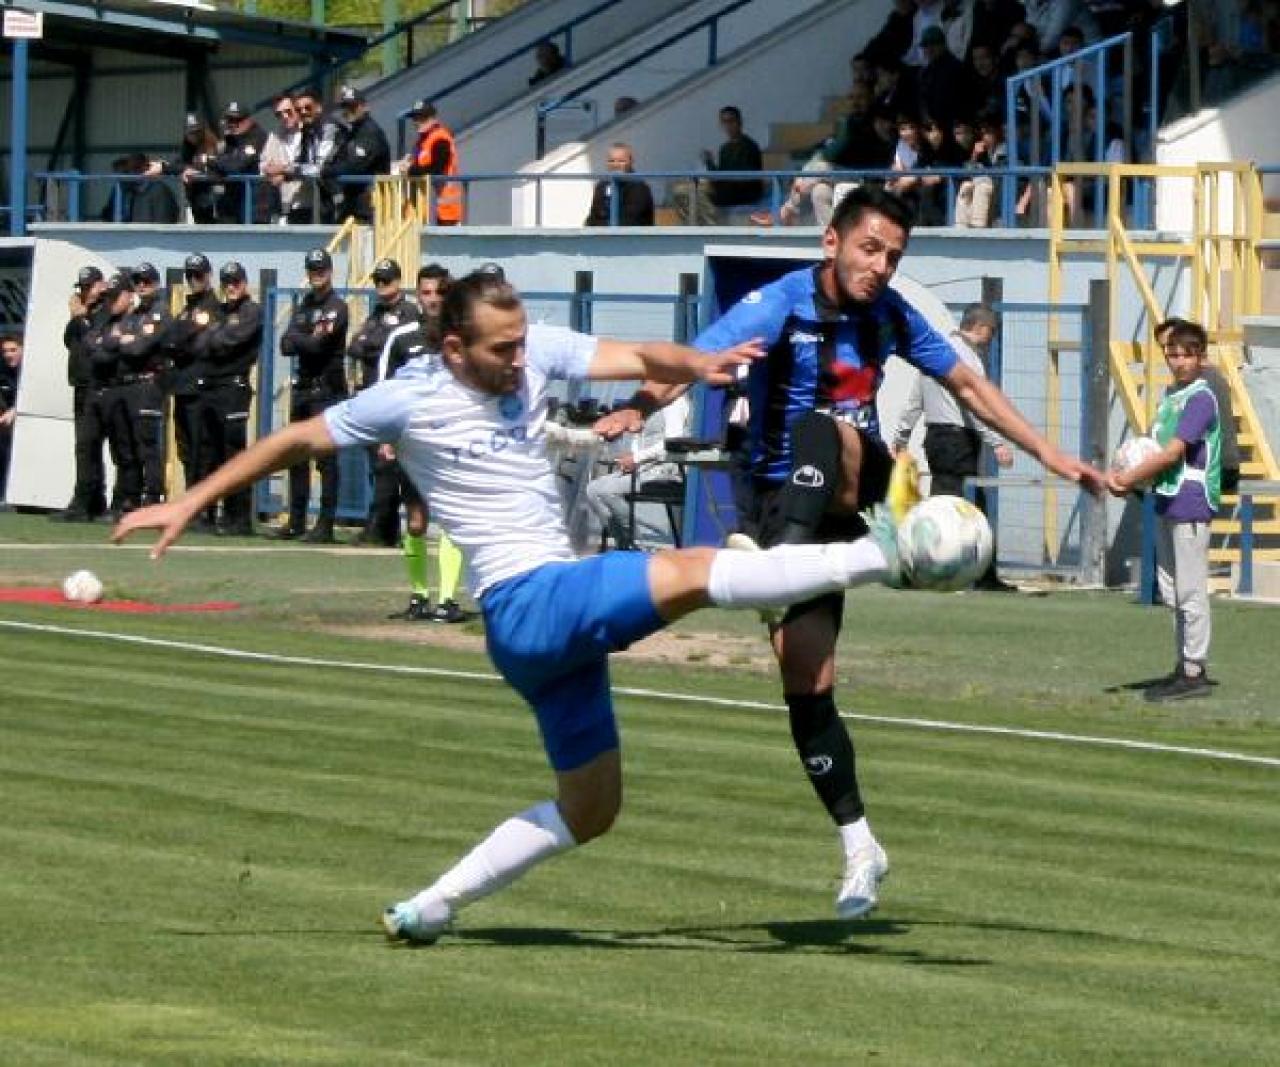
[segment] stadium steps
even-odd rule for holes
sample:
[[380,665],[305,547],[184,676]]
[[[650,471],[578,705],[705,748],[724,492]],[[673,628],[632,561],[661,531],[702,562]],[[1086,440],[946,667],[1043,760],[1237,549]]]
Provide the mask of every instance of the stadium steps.
[[834,135],[837,122],[848,110],[848,99],[844,96],[825,96],[823,100],[818,121],[795,121],[770,123],[769,142],[762,150],[763,163],[765,170],[785,170],[807,161],[819,144]]

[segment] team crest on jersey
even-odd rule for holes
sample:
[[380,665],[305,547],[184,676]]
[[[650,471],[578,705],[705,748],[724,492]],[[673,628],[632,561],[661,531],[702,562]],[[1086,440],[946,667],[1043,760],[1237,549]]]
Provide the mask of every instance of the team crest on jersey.
[[508,393],[500,397],[498,403],[498,412],[504,420],[510,422],[516,421],[524,412],[525,407],[523,397],[518,393]]

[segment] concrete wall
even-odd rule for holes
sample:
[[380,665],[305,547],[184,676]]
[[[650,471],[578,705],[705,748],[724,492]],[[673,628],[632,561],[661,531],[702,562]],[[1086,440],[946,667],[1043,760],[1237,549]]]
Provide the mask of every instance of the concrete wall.
[[[707,35],[705,30],[625,70],[594,89],[584,98],[592,112],[567,114],[560,122],[581,125],[568,144],[559,144],[570,134],[567,127],[551,128],[553,149],[543,161],[533,162],[537,121],[532,108],[523,103],[503,110],[464,132],[458,143],[464,172],[588,173],[602,170],[607,144],[623,139],[636,147],[637,170],[690,170],[700,166],[700,149],[716,147],[723,138],[717,123],[719,107],[732,102],[743,109],[748,132],[765,143],[770,121],[816,119],[822,96],[847,90],[849,58],[881,23],[887,0],[790,0],[785,4],[756,0],[720,22],[718,48],[725,61],[706,69]],[[591,182],[558,182],[546,184],[540,224],[533,183],[513,191],[506,183],[473,185],[468,202],[469,218],[483,225],[572,226],[581,224],[591,200]],[[701,0],[556,83],[558,91],[587,81],[724,6],[723,0]],[[622,94],[637,98],[642,105],[619,120],[612,120],[612,102]],[[657,199],[665,199],[665,189],[654,189]]]
[[[1156,160],[1162,164],[1192,165],[1204,162],[1249,161],[1263,165],[1280,163],[1280,155],[1275,136],[1275,117],[1280,107],[1280,74],[1270,78],[1232,100],[1223,108],[1206,110],[1175,123],[1161,131]],[[1159,183],[1156,228],[1170,232],[1184,232],[1190,229],[1193,221],[1189,182],[1181,179]],[[1264,194],[1269,198],[1280,197],[1280,174],[1272,174],[1264,180]],[[1224,201],[1224,224],[1231,218]]]
[[[452,128],[462,131],[482,117],[519,99],[527,112],[533,101],[553,86],[558,90],[582,78],[581,70],[592,59],[682,7],[685,0],[627,0],[582,23],[572,31],[572,68],[534,94],[526,83],[536,68],[531,48],[552,30],[599,6],[602,0],[544,0],[525,6],[453,44],[420,63],[374,85],[369,92],[371,108],[394,142],[397,117],[417,98],[433,99],[444,89],[470,76],[474,71],[522,48],[531,50],[439,101],[443,117]],[[563,34],[555,39],[564,48]]]

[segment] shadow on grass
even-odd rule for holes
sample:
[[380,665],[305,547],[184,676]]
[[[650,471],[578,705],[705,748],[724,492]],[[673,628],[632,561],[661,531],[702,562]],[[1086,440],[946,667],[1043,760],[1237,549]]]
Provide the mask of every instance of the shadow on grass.
[[863,955],[891,958],[913,965],[944,966],[987,966],[991,960],[933,955],[913,949],[900,949],[876,940],[901,936],[910,932],[911,922],[873,919],[855,923],[826,920],[785,921],[758,923],[669,927],[647,930],[578,930],[555,927],[470,928],[453,931],[448,940],[479,943],[508,948],[547,947],[571,947],[604,950],[692,952],[726,952],[760,954],[802,952],[810,954]]

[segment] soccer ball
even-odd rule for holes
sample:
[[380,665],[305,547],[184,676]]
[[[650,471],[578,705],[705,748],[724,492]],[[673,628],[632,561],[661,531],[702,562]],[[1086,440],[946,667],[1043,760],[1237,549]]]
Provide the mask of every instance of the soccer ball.
[[71,574],[64,580],[62,589],[65,599],[77,603],[89,604],[96,603],[102,599],[104,591],[104,586],[100,579],[89,570],[80,570]]
[[[1146,459],[1162,451],[1158,442],[1149,436],[1135,436],[1126,440],[1117,449],[1112,460],[1112,468],[1119,473],[1123,473],[1133,468]],[[1150,480],[1134,484],[1135,489],[1147,489],[1150,485]]]
[[980,510],[963,498],[949,495],[940,495],[926,499],[912,508],[898,527],[898,544],[900,557],[913,587],[938,591],[953,591],[966,588],[984,574],[992,561],[993,537],[988,521]]

